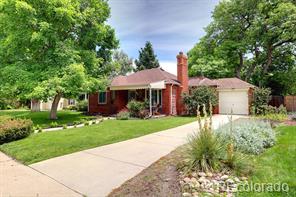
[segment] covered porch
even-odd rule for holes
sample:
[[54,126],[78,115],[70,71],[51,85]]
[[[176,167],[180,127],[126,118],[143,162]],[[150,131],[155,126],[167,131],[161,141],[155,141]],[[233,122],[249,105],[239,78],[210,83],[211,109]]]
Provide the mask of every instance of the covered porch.
[[129,101],[134,100],[138,101],[147,102],[149,106],[149,114],[150,116],[157,115],[166,114],[164,104],[167,102],[163,102],[166,86],[163,80],[159,82],[142,85],[124,86],[111,86],[110,89],[112,99],[114,102],[115,106],[117,106],[117,113],[121,110],[125,108]]

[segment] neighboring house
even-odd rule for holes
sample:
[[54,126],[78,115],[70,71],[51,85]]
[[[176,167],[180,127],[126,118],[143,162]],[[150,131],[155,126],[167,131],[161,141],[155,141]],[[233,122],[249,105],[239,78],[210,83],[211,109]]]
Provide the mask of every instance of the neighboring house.
[[119,76],[114,78],[106,91],[94,93],[89,95],[89,114],[98,114],[108,115],[115,114],[122,110],[126,109],[126,105],[130,100],[134,99],[142,101],[147,100],[149,103],[151,116],[155,110],[163,114],[170,115],[184,114],[186,109],[182,101],[182,93],[189,93],[189,89],[199,86],[210,86],[217,89],[219,97],[219,104],[216,108],[216,113],[229,114],[232,108],[233,114],[249,114],[249,110],[252,97],[252,90],[254,86],[237,78],[228,78],[213,80],[203,77],[188,78],[188,73],[187,58],[181,51],[177,56],[177,76],[167,72],[160,68],[156,68],[139,71],[128,76]]
[[[45,102],[37,100],[31,100],[31,111],[50,111],[51,109],[52,104],[53,100],[49,99],[47,102]],[[77,103],[77,101],[82,101],[83,100],[87,101],[88,99],[88,94],[84,93],[78,97],[78,100],[76,99],[71,99],[61,98],[58,105],[58,109],[56,110],[61,110],[67,107],[72,105],[76,105]]]
[[[51,110],[52,102],[54,101],[50,100],[49,100],[46,102],[41,101],[37,100],[31,100],[31,111],[47,111]],[[59,102],[57,110],[61,110],[69,105],[69,100],[67,99],[61,98]]]

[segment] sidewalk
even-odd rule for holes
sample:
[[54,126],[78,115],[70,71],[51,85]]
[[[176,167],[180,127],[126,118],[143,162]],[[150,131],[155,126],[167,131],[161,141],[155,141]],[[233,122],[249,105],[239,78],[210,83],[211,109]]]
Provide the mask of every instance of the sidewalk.
[[[133,177],[160,158],[171,152],[177,147],[185,143],[187,139],[188,134],[195,132],[197,127],[197,122],[193,122],[185,125],[151,134],[137,138],[117,143],[86,150],[36,163],[30,166],[72,189],[89,197],[99,197],[108,195],[114,188],[118,187],[127,180]],[[224,115],[215,115],[213,118],[213,127],[215,128],[228,122],[228,117]],[[233,119],[237,119],[240,116],[233,116]]]
[[43,174],[27,166],[22,165],[4,154],[0,151],[0,197],[61,197],[78,197],[82,195],[70,189],[54,180]]

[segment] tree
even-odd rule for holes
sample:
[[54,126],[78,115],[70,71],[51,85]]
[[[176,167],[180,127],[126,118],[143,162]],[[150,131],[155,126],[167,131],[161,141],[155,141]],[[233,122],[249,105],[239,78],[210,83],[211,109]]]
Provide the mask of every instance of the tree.
[[154,51],[151,42],[147,41],[149,42],[146,42],[144,49],[143,47],[139,52],[139,56],[138,60],[135,60],[136,68],[137,71],[147,69],[156,68],[160,66],[156,55],[155,56]]
[[107,82],[108,70],[106,64],[111,58],[111,51],[118,46],[118,42],[115,36],[114,30],[104,22],[110,17],[110,9],[107,2],[103,0],[28,0],[21,1],[15,0],[0,0],[0,67],[3,74],[1,80],[5,85],[2,90],[6,87],[13,87],[15,95],[20,98],[45,100],[53,99],[50,115],[51,119],[57,119],[57,109],[59,101],[61,97],[69,98],[78,96],[82,92],[89,92],[104,88]]
[[114,52],[112,57],[111,68],[114,68],[113,75],[126,75],[128,73],[133,71],[133,62],[132,58],[129,58],[128,55],[121,50],[122,51],[116,51]]
[[[221,1],[216,7],[213,13],[213,21],[206,29],[206,34],[201,40],[189,53],[189,62],[190,72],[194,72],[194,70],[201,70],[205,67],[211,67],[213,61],[205,61],[205,57],[210,57],[210,60],[215,60],[215,62],[219,62],[220,72],[227,76],[229,70],[232,76],[244,79],[257,85],[261,86],[272,85],[268,83],[270,77],[282,69],[283,65],[289,64],[295,68],[296,62],[292,57],[295,56],[296,26],[296,5],[295,1],[289,0],[274,0],[270,1],[260,0],[231,0],[229,1]],[[207,55],[200,56],[195,52],[200,49],[207,49],[202,51]],[[226,66],[221,66],[221,62],[224,62]],[[211,73],[208,69],[206,74]],[[280,80],[275,83],[279,84]]]
[[218,104],[218,100],[217,93],[214,88],[209,87],[205,86],[202,86],[192,89],[190,94],[184,94],[183,97],[183,101],[187,108],[189,114],[193,115],[196,114],[196,109],[197,111],[199,105],[201,108],[204,104],[205,105],[207,110],[210,108],[210,104],[211,102],[212,106],[216,106]]

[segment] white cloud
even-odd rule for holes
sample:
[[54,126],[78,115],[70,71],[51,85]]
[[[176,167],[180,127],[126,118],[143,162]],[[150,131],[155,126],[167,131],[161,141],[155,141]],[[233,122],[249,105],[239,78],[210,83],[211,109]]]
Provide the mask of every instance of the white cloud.
[[162,61],[158,62],[160,63],[160,67],[166,71],[175,75],[177,75],[177,59],[175,62],[171,61]]

